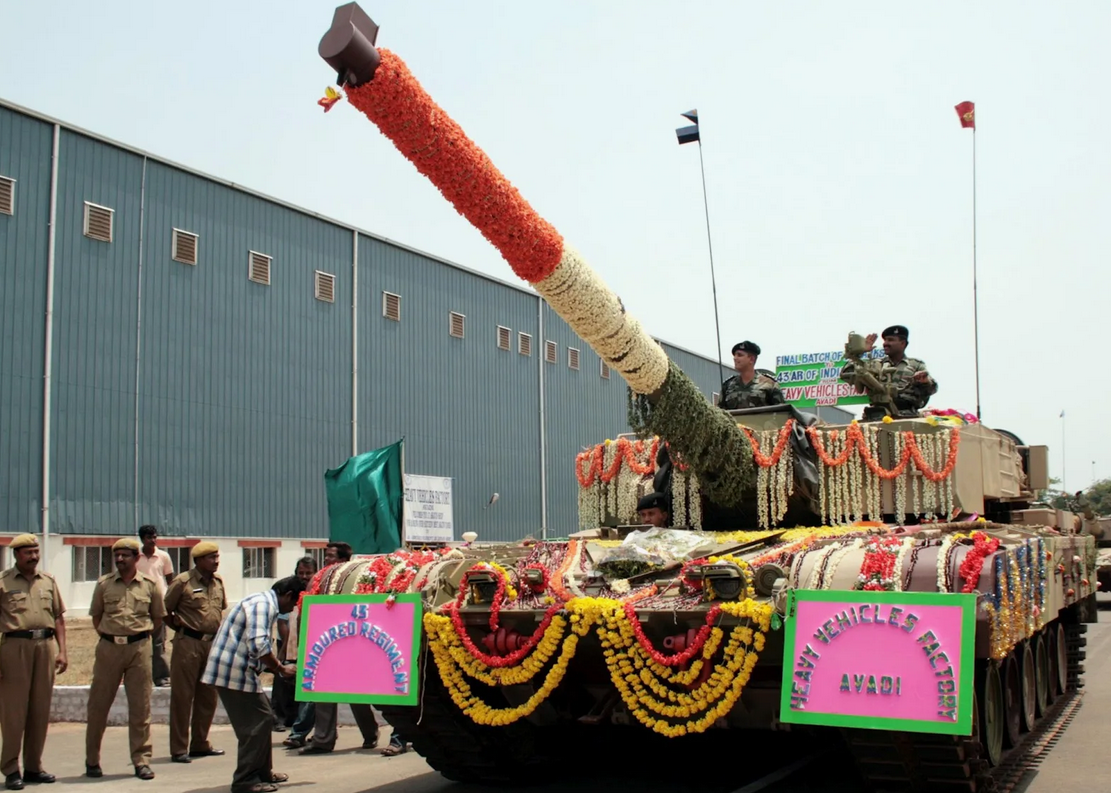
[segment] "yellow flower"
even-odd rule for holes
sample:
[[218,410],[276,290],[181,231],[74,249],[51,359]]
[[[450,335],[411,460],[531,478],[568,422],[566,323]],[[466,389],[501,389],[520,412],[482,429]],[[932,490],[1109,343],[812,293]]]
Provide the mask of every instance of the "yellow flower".
[[882,419],[882,423],[888,424],[893,423],[893,420],[891,416],[887,415],[885,415]]

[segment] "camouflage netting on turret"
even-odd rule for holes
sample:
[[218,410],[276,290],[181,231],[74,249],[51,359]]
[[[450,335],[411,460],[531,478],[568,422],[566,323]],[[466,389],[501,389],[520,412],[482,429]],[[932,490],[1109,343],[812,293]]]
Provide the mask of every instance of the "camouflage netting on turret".
[[650,396],[636,394],[629,389],[628,419],[632,430],[642,437],[657,436],[668,443],[671,453],[682,465],[689,466],[697,476],[703,493],[714,503],[727,507],[739,504],[745,489],[753,483],[753,458],[751,445],[729,414],[710,404],[694,383],[672,361],[664,384],[657,393]]

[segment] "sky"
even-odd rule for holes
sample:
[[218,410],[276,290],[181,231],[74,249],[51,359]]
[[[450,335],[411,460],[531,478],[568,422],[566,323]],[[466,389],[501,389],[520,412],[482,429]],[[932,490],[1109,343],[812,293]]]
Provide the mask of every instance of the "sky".
[[[849,331],[865,334],[898,323],[910,328],[909,355],[923,359],[940,386],[929,406],[976,411],[973,264],[973,132],[960,127],[955,104],[976,102],[976,224],[981,408],[984,422],[1050,448],[1051,471],[1072,491],[1111,475],[1111,422],[1099,414],[1099,394],[1111,391],[1111,369],[1101,363],[1111,278],[1104,265],[1111,241],[1110,148],[1111,111],[1100,75],[1111,74],[1111,4],[1104,2],[777,2],[523,2],[363,0],[362,5],[381,27],[377,44],[399,54],[435,100],[454,117],[531,203],[585,256],[653,335],[713,358],[717,350],[698,144],[679,146],[674,131],[690,108],[699,112],[724,359],[734,342],[750,338],[763,348],[757,365],[773,369],[776,355],[840,350]],[[0,1],[0,98],[502,279],[520,283],[497,253],[363,116],[342,102],[325,115],[315,102],[336,77],[315,52],[337,0],[195,0],[188,4],[57,0],[46,23],[35,4]]]

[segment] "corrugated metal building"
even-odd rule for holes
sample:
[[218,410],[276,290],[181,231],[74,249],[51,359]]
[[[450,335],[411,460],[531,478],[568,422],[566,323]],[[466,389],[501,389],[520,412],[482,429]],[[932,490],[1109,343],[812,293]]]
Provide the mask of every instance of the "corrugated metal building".
[[[573,457],[583,447],[625,430],[626,387],[533,291],[505,283],[10,105],[0,103],[0,315],[5,343],[0,350],[0,515],[3,533],[47,530],[97,547],[150,521],[169,536],[322,540],[328,529],[322,474],[356,453],[405,439],[406,471],[454,478],[456,534],[472,529],[488,540],[566,534],[577,526]],[[708,395],[720,384],[715,362],[666,344],[665,348]],[[483,509],[493,491],[501,494],[495,509]]]

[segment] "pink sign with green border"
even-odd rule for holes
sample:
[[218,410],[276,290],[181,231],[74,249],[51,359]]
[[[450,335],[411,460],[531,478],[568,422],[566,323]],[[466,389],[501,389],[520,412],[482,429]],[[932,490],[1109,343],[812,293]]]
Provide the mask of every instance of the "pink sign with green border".
[[780,721],[791,723],[964,735],[972,733],[976,595],[910,592],[800,590],[789,593],[785,631],[783,680]]
[[297,701],[413,705],[418,703],[419,674],[416,661],[421,643],[422,606],[419,593],[392,596],[375,594],[359,595],[316,595],[303,597],[301,609],[296,694]]

